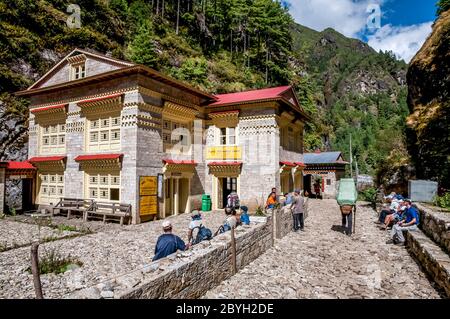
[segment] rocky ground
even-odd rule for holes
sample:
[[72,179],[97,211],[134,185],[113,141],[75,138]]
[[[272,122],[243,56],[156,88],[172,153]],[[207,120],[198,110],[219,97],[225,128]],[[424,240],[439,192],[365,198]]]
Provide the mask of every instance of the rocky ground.
[[[40,258],[51,251],[55,251],[62,256],[71,256],[83,263],[82,267],[76,268],[61,274],[48,274],[40,276],[43,285],[44,298],[59,298],[77,289],[84,288],[104,281],[116,275],[129,272],[151,262],[157,238],[162,231],[162,220],[138,225],[122,226],[115,224],[103,224],[99,222],[91,222],[84,223],[79,219],[67,219],[63,217],[57,217],[52,220],[52,225],[71,225],[80,230],[89,230],[95,233],[82,233],[77,237],[58,240],[41,244],[39,250]],[[27,269],[30,265],[30,246],[0,252],[0,298],[34,298],[32,278]],[[4,237],[3,230],[9,228],[7,235],[9,241],[19,240],[27,242],[38,237],[31,234],[37,229],[36,225],[26,224],[31,220],[24,218],[19,218],[20,222],[12,220],[2,220],[0,224],[2,238]],[[190,215],[180,215],[170,218],[174,227],[174,233],[178,234],[187,241],[187,227],[190,220]],[[224,220],[224,214],[220,212],[204,213],[204,225],[215,231]],[[58,232],[52,227],[42,227],[45,233]]]
[[63,228],[40,226],[32,220],[27,223],[18,222],[8,219],[0,219],[0,252],[12,249],[29,245],[34,241],[40,240],[41,241],[51,241],[78,235],[81,233],[74,231],[69,231]]
[[310,214],[306,222],[305,232],[291,233],[281,240],[277,241],[276,245],[237,274],[206,294],[204,298],[372,298],[440,298],[439,294],[403,246],[387,245],[388,235],[374,224],[376,213],[368,206],[359,205],[356,218],[356,233],[351,238],[338,231],[341,220],[338,207],[335,200],[312,200]]

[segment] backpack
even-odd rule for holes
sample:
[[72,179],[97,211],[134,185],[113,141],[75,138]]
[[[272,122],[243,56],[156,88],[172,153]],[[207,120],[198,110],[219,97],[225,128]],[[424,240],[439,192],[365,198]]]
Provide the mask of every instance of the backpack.
[[242,214],[241,213],[240,219],[243,224],[248,225],[250,224],[250,220],[248,214],[246,213]]
[[240,206],[238,194],[233,192],[229,196],[228,194],[227,203],[227,207],[234,208],[238,208]]
[[205,240],[211,240],[212,238],[212,234],[211,230],[207,228],[202,225],[198,226],[193,229],[198,228],[198,230],[196,238],[192,240],[192,244],[194,245],[199,243]]

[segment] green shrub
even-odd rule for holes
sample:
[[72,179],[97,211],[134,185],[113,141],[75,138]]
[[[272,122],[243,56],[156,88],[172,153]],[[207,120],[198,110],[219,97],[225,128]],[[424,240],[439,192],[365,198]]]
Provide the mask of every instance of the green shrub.
[[367,201],[373,203],[375,202],[375,198],[377,190],[376,188],[372,187],[367,189],[366,189],[363,191],[359,192],[358,196],[358,200],[365,201]]
[[436,196],[434,200],[434,204],[437,206],[442,207],[440,208],[450,209],[450,192],[448,192],[442,196]]

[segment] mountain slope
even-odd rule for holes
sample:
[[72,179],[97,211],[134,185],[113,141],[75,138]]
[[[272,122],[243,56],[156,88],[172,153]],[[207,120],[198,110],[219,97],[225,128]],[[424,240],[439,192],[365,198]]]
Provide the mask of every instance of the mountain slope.
[[415,163],[419,178],[438,180],[442,187],[450,189],[450,102],[449,98],[450,82],[450,10],[447,3],[447,11],[442,11],[440,16],[434,25],[432,33],[426,41],[421,49],[412,60],[408,72],[408,80],[409,92],[408,101],[411,113],[408,119],[410,138],[409,148]]

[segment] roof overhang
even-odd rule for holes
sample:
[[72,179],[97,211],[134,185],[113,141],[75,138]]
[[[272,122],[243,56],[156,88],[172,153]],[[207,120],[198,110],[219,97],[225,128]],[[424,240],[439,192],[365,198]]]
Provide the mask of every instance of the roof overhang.
[[82,170],[91,169],[121,169],[122,162],[123,158],[123,154],[94,154],[92,155],[81,155],[77,156],[74,160],[79,163]]
[[195,161],[191,160],[181,160],[163,159],[164,167],[164,173],[193,173],[195,169],[195,168],[198,164]]
[[66,161],[67,157],[65,156],[48,156],[44,157],[33,157],[28,160],[28,161],[40,170],[64,170],[65,168]]
[[242,162],[232,161],[234,162],[212,162],[208,164],[209,172],[211,174],[217,177],[237,177],[240,175],[242,166]]

